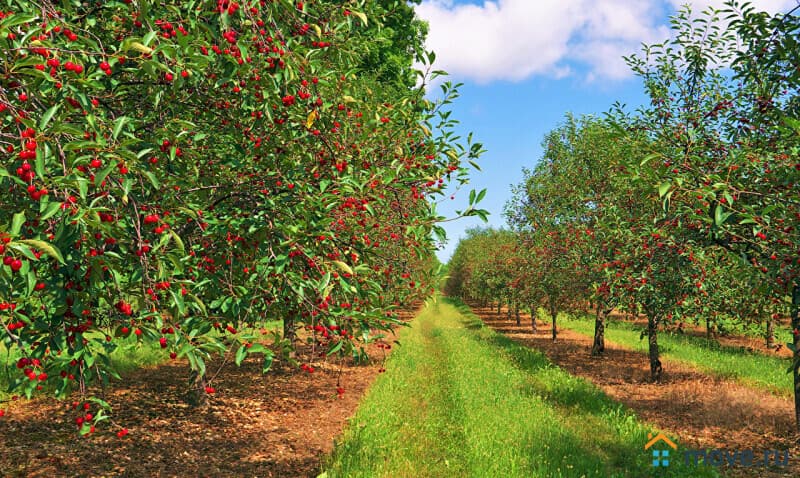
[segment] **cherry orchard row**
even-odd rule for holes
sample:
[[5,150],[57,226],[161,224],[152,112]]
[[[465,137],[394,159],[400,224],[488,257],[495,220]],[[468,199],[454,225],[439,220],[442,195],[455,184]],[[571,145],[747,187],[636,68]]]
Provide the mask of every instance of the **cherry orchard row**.
[[[544,139],[545,156],[517,187],[505,213],[514,232],[477,231],[456,251],[451,268],[450,292],[478,299],[497,299],[550,309],[554,323],[558,310],[593,303],[597,313],[593,354],[603,353],[605,318],[615,308],[646,316],[652,379],[661,377],[657,332],[665,324],[704,319],[708,328],[728,322],[761,322],[771,343],[775,321],[789,318],[794,339],[788,346],[792,350],[798,427],[800,423],[800,208],[797,198],[800,170],[800,20],[795,11],[773,17],[732,1],[722,11],[710,10],[699,16],[683,9],[673,20],[674,37],[665,43],[646,47],[642,55],[628,58],[629,65],[642,78],[651,103],[632,114],[616,107],[605,120],[571,118]],[[504,243],[495,257],[486,254],[488,244]]]
[[[11,1],[0,15],[0,45],[4,68],[0,83],[0,257],[0,340],[20,355],[14,390],[29,396],[37,390],[53,390],[60,396],[115,374],[108,357],[128,336],[189,361],[198,402],[214,387],[205,380],[208,356],[233,350],[238,364],[249,354],[262,354],[266,372],[277,349],[292,349],[297,328],[305,326],[328,354],[362,354],[357,343],[375,340],[374,330],[387,330],[396,322],[391,308],[431,293],[433,233],[439,231],[434,204],[449,183],[467,183],[465,160],[474,160],[482,146],[454,141],[446,106],[457,93],[447,82],[441,102],[426,101],[423,88],[412,88],[414,58],[426,63],[431,55],[421,50],[425,29],[404,1],[247,1],[209,0],[142,2],[127,0],[89,2]],[[284,320],[284,341],[269,349],[240,331],[274,319]],[[377,55],[375,44],[393,51],[390,55]],[[465,214],[484,213],[470,205]]]

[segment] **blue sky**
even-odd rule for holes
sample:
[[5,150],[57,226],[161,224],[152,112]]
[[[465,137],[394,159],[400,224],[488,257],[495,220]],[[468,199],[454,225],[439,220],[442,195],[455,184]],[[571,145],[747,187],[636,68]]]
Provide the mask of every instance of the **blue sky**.
[[[669,16],[686,1],[674,0],[423,0],[416,13],[431,25],[426,47],[437,52],[436,67],[450,72],[449,81],[465,83],[459,90],[460,98],[452,105],[453,116],[461,122],[458,132],[464,135],[473,131],[475,140],[483,143],[487,152],[479,161],[482,171],[472,171],[470,188],[462,191],[453,202],[447,197],[437,210],[448,218],[465,206],[469,189],[488,189],[487,196],[480,205],[491,212],[489,226],[504,227],[503,206],[511,196],[510,185],[521,182],[523,167],[533,167],[540,156],[543,136],[561,123],[567,113],[603,115],[617,100],[633,110],[646,100],[639,80],[632,75],[621,56],[638,52],[641,44],[663,41],[669,37]],[[484,223],[474,217],[443,223],[450,241],[437,255],[446,262],[466,229]],[[756,0],[752,2],[757,8],[773,12],[787,11],[798,0]],[[722,0],[698,0],[691,2],[695,10],[722,5]]]

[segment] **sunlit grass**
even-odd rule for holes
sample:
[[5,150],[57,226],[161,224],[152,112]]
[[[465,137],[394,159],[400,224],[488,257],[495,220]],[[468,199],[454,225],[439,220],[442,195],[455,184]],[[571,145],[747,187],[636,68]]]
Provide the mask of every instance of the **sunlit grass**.
[[488,328],[464,306],[447,299],[441,299],[435,304],[429,305],[400,337],[401,345],[391,356],[387,365],[388,372],[380,377],[369,391],[326,465],[327,477],[617,477],[640,476],[713,476],[708,468],[687,469],[677,462],[667,470],[654,468],[643,448],[650,430],[631,413],[585,380],[572,376],[550,363],[542,353],[517,344]]

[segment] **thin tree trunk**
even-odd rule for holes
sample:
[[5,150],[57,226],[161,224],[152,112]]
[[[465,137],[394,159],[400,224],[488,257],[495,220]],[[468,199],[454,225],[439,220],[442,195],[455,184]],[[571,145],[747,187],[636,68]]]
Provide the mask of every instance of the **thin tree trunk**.
[[712,322],[710,317],[706,317],[706,329],[707,339],[710,340],[714,338],[715,337],[715,333],[714,326]]
[[512,305],[510,300],[509,300],[506,305],[507,305],[507,320],[510,322],[512,319]]
[[501,308],[502,302],[499,298],[498,300],[497,307],[497,314],[500,315],[501,313]]
[[555,342],[557,338],[557,309],[554,305],[550,305],[550,312],[552,320],[552,340]]
[[769,317],[766,323],[766,332],[765,336],[766,342],[766,348],[773,348],[775,344],[775,338],[774,323],[773,318]]
[[521,321],[519,308],[519,304],[515,302],[514,307],[514,312],[516,321],[516,325],[519,326],[521,325]]
[[793,356],[793,373],[795,393],[795,410],[797,431],[800,432],[800,333],[797,332],[800,331],[800,284],[795,284],[793,288],[792,299],[792,306],[791,323],[793,334],[793,343],[794,347]]
[[649,357],[651,373],[651,379],[654,381],[659,381],[662,375],[663,371],[662,365],[659,359],[659,352],[657,338],[657,322],[654,317],[648,316],[648,333]]
[[208,395],[206,391],[207,383],[205,379],[205,375],[193,370],[190,371],[189,382],[190,387],[188,395],[188,403],[193,407],[201,409],[208,407]]
[[531,324],[532,328],[532,332],[535,334],[537,333],[536,312],[535,308],[532,304],[530,307]]
[[598,302],[596,309],[596,315],[594,339],[591,351],[591,356],[597,356],[603,354],[605,347],[604,338],[605,324],[605,320],[610,311],[610,310],[603,307],[601,302]]
[[289,347],[288,358],[295,358],[295,342],[297,337],[296,333],[295,320],[294,312],[291,312],[284,317],[283,330],[283,339],[289,342]]

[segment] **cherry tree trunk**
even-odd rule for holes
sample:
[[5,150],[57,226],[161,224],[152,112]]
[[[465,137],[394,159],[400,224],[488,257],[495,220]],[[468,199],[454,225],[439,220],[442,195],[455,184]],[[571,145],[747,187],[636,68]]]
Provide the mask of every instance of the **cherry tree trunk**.
[[662,364],[659,358],[659,351],[657,337],[657,320],[653,317],[648,316],[648,334],[649,356],[651,375],[651,379],[654,381],[659,381],[663,372]]
[[207,407],[209,403],[208,399],[208,395],[206,391],[207,384],[205,375],[195,370],[191,370],[189,378],[189,390],[187,400],[189,404],[193,407],[201,409]]
[[765,335],[766,345],[767,348],[773,348],[775,344],[775,339],[774,322],[771,317],[766,320],[766,331]]
[[610,312],[610,310],[603,307],[601,303],[597,303],[594,338],[591,353],[592,356],[596,356],[600,355],[604,352],[605,348],[604,334],[605,328],[605,321],[607,316]]

